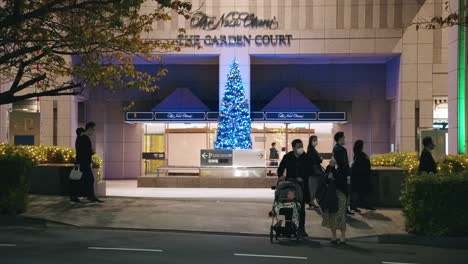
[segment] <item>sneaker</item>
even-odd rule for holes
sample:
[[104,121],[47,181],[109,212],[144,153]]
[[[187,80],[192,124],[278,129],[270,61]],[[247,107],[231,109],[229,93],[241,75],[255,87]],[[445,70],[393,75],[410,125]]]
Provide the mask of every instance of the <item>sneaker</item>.
[[308,234],[304,231],[306,230],[301,229],[300,228],[299,233],[302,237],[308,237]]
[[98,199],[99,198],[93,198],[95,199],[91,199],[90,202],[90,203],[94,204],[98,204],[103,203],[103,201]]
[[352,212],[348,209],[346,209],[346,215],[349,216],[354,216],[354,213]]
[[82,204],[82,202],[77,198],[74,198],[70,199],[70,204]]

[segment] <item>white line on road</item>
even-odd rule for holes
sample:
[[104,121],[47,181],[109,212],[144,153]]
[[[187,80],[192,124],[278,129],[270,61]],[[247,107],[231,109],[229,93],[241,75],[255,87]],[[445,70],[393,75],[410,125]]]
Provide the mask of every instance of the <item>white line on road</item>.
[[395,262],[387,262],[383,261],[382,264],[418,264],[416,263],[409,263]]
[[15,244],[0,244],[1,247],[14,247],[17,245]]
[[288,256],[270,255],[265,255],[247,254],[239,254],[235,253],[234,255],[236,256],[253,257],[257,257],[274,258],[281,258],[298,259],[302,259],[307,260],[307,257]]
[[95,247],[88,247],[88,249],[93,250],[110,250],[127,251],[137,251],[154,252],[163,252],[163,250],[155,249],[147,249],[129,248],[113,248]]

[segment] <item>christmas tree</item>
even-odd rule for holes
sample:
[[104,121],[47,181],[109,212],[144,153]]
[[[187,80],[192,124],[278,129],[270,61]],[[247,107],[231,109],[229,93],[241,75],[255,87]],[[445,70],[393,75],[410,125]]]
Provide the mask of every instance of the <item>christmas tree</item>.
[[215,144],[215,149],[252,149],[252,143],[250,135],[251,131],[251,119],[248,101],[245,95],[239,68],[239,64],[235,58],[232,64],[231,64],[226,85],[219,113],[219,121],[217,134],[217,138]]

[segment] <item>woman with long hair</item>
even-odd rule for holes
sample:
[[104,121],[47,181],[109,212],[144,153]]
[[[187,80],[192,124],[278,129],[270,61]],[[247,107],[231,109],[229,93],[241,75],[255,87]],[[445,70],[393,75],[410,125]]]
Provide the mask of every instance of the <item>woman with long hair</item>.
[[351,197],[351,210],[358,212],[362,212],[357,208],[359,207],[371,210],[374,209],[371,207],[367,198],[371,190],[371,165],[370,160],[367,154],[363,151],[364,145],[364,140],[357,140],[354,145],[353,150],[354,154],[353,163],[351,169],[352,170],[351,177],[352,190]]
[[309,208],[314,209],[312,208],[318,209],[319,207],[317,203],[315,198],[317,189],[320,182],[320,180],[323,175],[322,169],[321,168],[321,164],[323,160],[316,149],[316,147],[318,144],[318,138],[316,135],[312,135],[309,139],[307,150],[308,161],[310,166],[309,172],[308,183],[310,199]]

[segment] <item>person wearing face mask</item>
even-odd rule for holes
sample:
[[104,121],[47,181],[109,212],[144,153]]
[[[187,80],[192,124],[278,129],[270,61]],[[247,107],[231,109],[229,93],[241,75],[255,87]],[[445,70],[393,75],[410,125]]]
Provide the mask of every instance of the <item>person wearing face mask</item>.
[[422,143],[423,143],[424,148],[421,154],[420,158],[420,162],[418,170],[420,172],[435,173],[433,174],[437,173],[437,165],[432,156],[431,151],[435,148],[435,144],[433,142],[432,138],[428,136],[424,138]]
[[316,135],[312,135],[309,139],[309,143],[307,149],[307,154],[309,161],[310,168],[308,178],[308,185],[310,197],[309,209],[318,209],[319,207],[315,199],[316,192],[321,178],[323,174],[321,167],[321,164],[323,160],[316,149],[316,147],[318,144],[318,138]]
[[[305,154],[302,141],[300,139],[296,139],[292,141],[292,146],[293,150],[285,155],[282,159],[278,168],[278,176],[280,180],[296,181],[301,185],[304,199],[301,202],[299,222],[299,231],[302,237],[307,237],[308,235],[305,231],[305,204],[310,202],[310,195],[308,195],[308,160],[307,155]],[[287,175],[283,176],[285,169]]]

